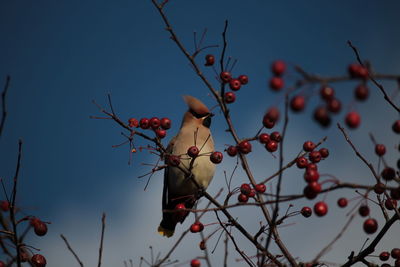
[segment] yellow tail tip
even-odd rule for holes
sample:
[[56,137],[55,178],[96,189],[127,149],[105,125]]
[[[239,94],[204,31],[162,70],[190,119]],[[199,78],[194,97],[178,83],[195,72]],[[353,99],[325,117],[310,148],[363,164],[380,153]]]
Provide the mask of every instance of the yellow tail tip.
[[169,238],[169,237],[173,236],[174,232],[173,230],[169,230],[164,228],[161,226],[159,226],[158,229],[158,233],[163,236],[165,236]]

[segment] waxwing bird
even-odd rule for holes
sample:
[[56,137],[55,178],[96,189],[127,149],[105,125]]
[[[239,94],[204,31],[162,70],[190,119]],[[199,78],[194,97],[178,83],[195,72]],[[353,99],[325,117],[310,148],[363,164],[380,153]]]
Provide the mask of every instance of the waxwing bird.
[[[162,202],[163,215],[162,220],[158,228],[158,232],[164,236],[171,237],[178,222],[183,223],[189,212],[163,212],[166,210],[174,210],[176,206],[184,204],[186,208],[191,209],[200,196],[199,192],[206,189],[214,176],[215,166],[210,160],[210,153],[214,151],[214,144],[209,127],[210,127],[212,114],[206,106],[199,100],[191,96],[183,96],[189,110],[185,112],[179,132],[170,142],[167,148],[167,152],[166,161],[168,166],[165,170],[164,175],[164,182]],[[199,155],[194,159],[192,167],[189,166],[192,158],[188,156],[187,152],[190,147],[196,145],[200,150]],[[180,160],[179,167],[172,166],[168,162],[168,155],[178,156]],[[178,167],[188,170],[191,168],[191,172],[200,188],[193,182],[191,177],[187,177],[183,171]]]

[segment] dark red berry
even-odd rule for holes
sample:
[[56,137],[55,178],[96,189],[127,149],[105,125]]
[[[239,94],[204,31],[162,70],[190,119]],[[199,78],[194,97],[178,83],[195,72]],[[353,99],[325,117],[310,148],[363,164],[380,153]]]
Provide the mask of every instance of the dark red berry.
[[385,145],[381,144],[376,144],[375,148],[375,152],[378,156],[382,156],[386,153],[386,149]]
[[249,196],[248,194],[249,199],[250,197],[254,197],[256,194],[256,193],[255,189],[251,189]]
[[395,133],[400,134],[400,120],[397,120],[393,123],[392,128],[392,129]]
[[327,104],[327,109],[331,112],[335,114],[339,113],[341,109],[341,104],[340,100],[339,100],[335,98],[331,99],[330,99]]
[[241,81],[240,83],[239,79],[231,79],[229,82],[230,89],[234,91],[238,91],[241,87]]
[[284,82],[282,78],[280,77],[274,77],[270,80],[269,84],[272,90],[277,91],[281,90],[284,86]]
[[47,262],[46,261],[45,257],[43,255],[39,254],[36,254],[32,256],[31,260],[32,264],[36,267],[45,267]]
[[284,61],[279,60],[272,62],[271,69],[272,71],[275,75],[280,76],[284,73],[286,69],[286,65]]
[[238,78],[238,79],[242,85],[246,85],[249,81],[248,76],[246,75],[240,75]]
[[6,264],[2,261],[0,261],[0,267],[6,267]]
[[276,132],[272,132],[270,135],[270,139],[274,141],[279,142],[282,140],[282,137],[279,132],[275,131]]
[[171,120],[168,118],[162,118],[160,121],[161,127],[165,130],[167,130],[171,128]]
[[41,236],[42,236],[46,235],[47,231],[48,231],[46,223],[43,222],[39,220],[34,224],[33,228],[34,226],[34,231],[36,235]]
[[210,66],[214,65],[215,61],[215,57],[213,55],[209,54],[205,56],[205,60],[206,60],[205,66]]
[[394,169],[390,167],[386,167],[386,169],[385,167],[381,173],[382,178],[388,181],[393,180],[395,177],[395,171]]
[[246,195],[241,193],[241,194],[238,195],[238,201],[242,203],[244,203],[248,202],[249,197]]
[[345,122],[348,127],[354,129],[358,127],[360,125],[361,119],[360,115],[357,112],[353,111],[347,114],[345,118]]
[[306,168],[307,172],[309,170],[314,170],[318,171],[318,166],[317,165],[313,163],[309,163]]
[[369,90],[367,86],[364,84],[360,84],[355,88],[354,95],[356,99],[360,101],[364,101],[368,98],[369,94]]
[[363,217],[365,217],[369,215],[370,211],[369,207],[365,205],[361,205],[363,206],[360,206],[358,212],[359,210],[359,214]]
[[314,110],[313,117],[322,127],[328,127],[331,123],[331,118],[328,111],[325,107],[321,106],[319,106]]
[[312,141],[307,141],[303,143],[303,150],[309,152],[314,150],[316,146]]
[[10,208],[10,205],[8,201],[4,200],[3,200],[1,201],[0,202],[0,209],[4,212],[8,212]]
[[238,151],[236,146],[229,146],[226,151],[227,151],[227,154],[232,157],[236,156],[238,152]]
[[305,181],[309,183],[318,181],[319,179],[319,175],[318,171],[314,170],[306,170],[304,174],[304,177]]
[[319,150],[319,154],[320,153],[322,158],[327,158],[329,155],[329,150],[326,148],[322,148]]
[[321,155],[319,151],[313,151],[309,153],[309,159],[312,163],[316,163],[320,162],[321,158]]
[[201,222],[197,221],[198,222],[193,223],[190,228],[190,231],[193,233],[201,232],[204,228],[204,226]]
[[181,221],[185,218],[188,213],[188,211],[184,211],[185,208],[186,210],[186,207],[184,203],[180,203],[175,206],[175,212],[173,213],[176,220],[177,221]]
[[314,212],[317,216],[321,217],[327,214],[328,210],[328,207],[326,203],[322,201],[318,202],[314,205]]
[[316,198],[316,197],[318,194],[317,192],[313,191],[313,189],[308,185],[304,188],[303,193],[307,199],[311,199],[309,200]]
[[275,122],[279,120],[280,114],[279,109],[276,107],[270,107],[267,111],[265,115],[267,117],[272,121]]
[[150,119],[149,122],[151,128],[154,129],[154,130],[159,128],[161,124],[160,119],[156,117],[154,117]]
[[156,129],[155,132],[158,138],[159,137],[161,139],[165,137],[167,132],[165,131],[167,130],[161,129]]
[[201,266],[201,262],[197,259],[192,259],[194,260],[191,260],[190,266],[193,267],[200,267]]
[[305,97],[301,95],[297,95],[292,98],[290,102],[290,106],[292,110],[292,111],[296,112],[300,112],[300,111],[304,110],[305,106]]
[[148,129],[150,126],[149,119],[145,118],[142,118],[139,123],[140,128],[144,129]]
[[322,86],[320,90],[320,94],[321,98],[327,101],[328,101],[334,98],[335,93],[334,89],[328,86]]
[[224,99],[227,104],[231,104],[231,103],[235,102],[236,98],[236,96],[234,92],[226,92],[224,95]]
[[363,225],[364,231],[368,234],[372,234],[376,232],[378,228],[378,223],[375,219],[371,218],[370,218],[366,220],[365,220]]
[[317,193],[317,194],[321,192],[321,184],[317,183],[319,182],[314,181],[309,183],[308,184],[308,185],[313,192]]
[[252,146],[250,142],[248,141],[243,141],[238,144],[238,148],[239,152],[243,154],[247,154],[251,152],[252,150]]
[[270,119],[269,117],[265,115],[263,118],[263,121],[262,122],[264,127],[265,127],[269,129],[273,128],[275,124],[275,121]]
[[393,199],[390,198],[386,199],[384,203],[386,208],[386,209],[390,210],[394,210],[397,206],[397,201],[394,199]]
[[128,122],[129,123],[129,127],[133,128],[134,127],[138,127],[139,123],[137,119],[135,118],[130,118]]
[[307,207],[303,207],[301,210],[301,214],[305,217],[307,218],[311,216],[312,214],[312,210],[311,208],[306,206]]
[[390,253],[386,251],[384,251],[380,253],[379,258],[381,261],[387,261],[389,259],[390,255]]
[[187,154],[191,157],[193,158],[197,157],[200,151],[198,147],[196,146],[192,146],[187,150]]
[[278,148],[278,143],[276,141],[270,140],[265,146],[265,147],[267,150],[267,151],[271,152],[275,152]]
[[398,248],[393,248],[391,251],[391,257],[395,259],[400,259],[400,249]]
[[394,267],[400,267],[400,259],[397,259],[394,264]]
[[266,133],[261,133],[258,137],[260,143],[265,144],[270,140],[270,136]]
[[265,184],[258,184],[255,186],[255,190],[259,193],[264,193],[266,191],[266,187]]
[[348,200],[347,199],[342,197],[343,198],[339,198],[337,202],[338,206],[342,208],[346,207],[348,203]]
[[385,185],[382,183],[378,183],[374,185],[374,192],[377,194],[382,194],[385,190]]
[[400,187],[396,187],[398,188],[392,188],[390,191],[390,196],[391,198],[396,200],[400,200]]
[[220,73],[220,77],[223,83],[228,83],[231,79],[232,77],[230,72],[225,71]]
[[249,184],[245,183],[241,185],[240,189],[241,193],[245,195],[249,195],[251,192],[251,188]]
[[180,162],[180,157],[176,155],[169,155],[165,158],[167,159],[166,161],[169,166],[175,166],[173,167],[179,166]]
[[301,169],[304,168],[306,168],[308,164],[308,160],[304,157],[299,157],[298,159],[297,157],[296,163],[297,167]]
[[212,163],[213,162],[215,164],[219,164],[221,161],[222,163],[223,155],[221,152],[216,151],[214,152],[210,155],[210,159]]

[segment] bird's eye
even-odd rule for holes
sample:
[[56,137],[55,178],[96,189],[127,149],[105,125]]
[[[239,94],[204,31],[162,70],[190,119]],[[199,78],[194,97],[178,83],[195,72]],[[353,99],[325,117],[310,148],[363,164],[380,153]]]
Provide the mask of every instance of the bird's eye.
[[203,123],[202,123],[205,127],[209,128],[211,124],[211,116],[207,116],[207,117],[203,119]]

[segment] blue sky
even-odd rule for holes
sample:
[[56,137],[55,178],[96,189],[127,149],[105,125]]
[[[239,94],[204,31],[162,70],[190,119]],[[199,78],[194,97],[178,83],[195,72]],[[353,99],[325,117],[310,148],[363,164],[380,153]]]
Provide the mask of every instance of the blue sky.
[[[106,211],[108,218],[105,258],[106,266],[123,266],[122,259],[145,257],[148,245],[159,245],[162,252],[174,241],[159,238],[155,232],[160,216],[161,174],[154,176],[147,191],[143,191],[146,180],[136,178],[148,170],[141,163],[152,163],[156,159],[146,152],[135,154],[132,165],[128,165],[127,147],[115,148],[110,147],[123,141],[120,128],[110,121],[89,119],[89,115],[101,115],[92,103],[93,99],[106,107],[107,93],[111,93],[115,109],[122,119],[158,116],[171,117],[173,124],[168,137],[177,132],[185,106],[181,96],[185,94],[196,96],[211,107],[215,105],[206,88],[196,76],[181,53],[169,38],[160,17],[150,1],[41,1],[1,1],[0,6],[0,84],[9,73],[12,79],[7,101],[9,115],[0,144],[1,177],[9,180],[13,176],[19,137],[25,141],[18,201],[26,214],[34,214],[51,222],[48,236],[40,239],[30,235],[30,240],[49,260],[49,266],[71,266],[73,261],[58,235],[63,232],[73,241],[87,263],[94,264],[96,258],[101,212]],[[171,0],[165,10],[178,35],[189,50],[193,49],[193,31],[200,33],[207,27],[206,45],[220,44],[224,20],[229,19],[227,55],[238,59],[233,75],[247,74],[251,82],[237,93],[238,101],[232,105],[232,115],[241,137],[253,136],[267,107],[282,102],[282,96],[267,89],[270,62],[283,58],[290,66],[299,65],[309,72],[325,75],[345,75],[347,65],[354,61],[354,54],[346,43],[349,39],[358,47],[363,57],[371,61],[375,70],[384,73],[400,73],[399,3],[395,1],[306,1],[190,1]],[[333,157],[321,164],[326,172],[356,182],[372,183],[372,177],[351,151],[335,126],[324,131],[310,121],[310,114],[320,98],[313,96],[304,115],[291,115],[285,154],[288,160],[297,153],[305,140],[318,140],[328,134],[327,146]],[[399,115],[383,101],[380,93],[371,84],[371,97],[365,104],[352,105],[352,92],[356,82],[334,85],[346,111],[352,106],[362,115],[361,129],[351,132],[352,139],[374,164],[377,160],[367,134],[371,132],[388,147],[388,163],[394,165],[399,155],[394,146],[399,139],[388,128]],[[251,158],[256,176],[266,177],[277,168],[277,161],[259,147]],[[224,132],[225,126],[221,116],[216,116],[212,126],[217,149],[222,150],[233,140]],[[344,213],[333,208],[331,216],[318,220],[314,218],[309,229],[316,229],[320,223],[338,225]],[[229,159],[218,167],[216,177],[209,190],[214,193],[223,185],[222,170],[230,170],[234,161]],[[196,248],[198,240],[189,243],[174,256],[184,261],[201,254]],[[298,176],[297,181],[284,183],[290,192],[301,192],[303,185],[300,171],[294,170],[287,175]],[[292,245],[295,252],[305,261],[316,249]],[[302,240],[293,227],[283,237]],[[289,85],[298,77],[291,67],[286,80]],[[362,242],[355,237],[352,242],[344,243],[357,250]],[[205,75],[216,85],[213,72],[204,68]],[[384,82],[390,93],[395,89],[395,83]],[[334,207],[336,196],[334,192],[327,197]],[[330,258],[348,256],[339,251]],[[342,194],[352,198],[355,194],[349,190]],[[207,53],[219,54],[219,49],[212,48]],[[245,178],[238,174],[237,185]],[[343,111],[335,120],[343,121]],[[329,229],[328,237],[338,230]],[[237,255],[232,254],[232,266]],[[215,222],[211,215],[207,221]],[[318,233],[314,240],[321,239]]]

